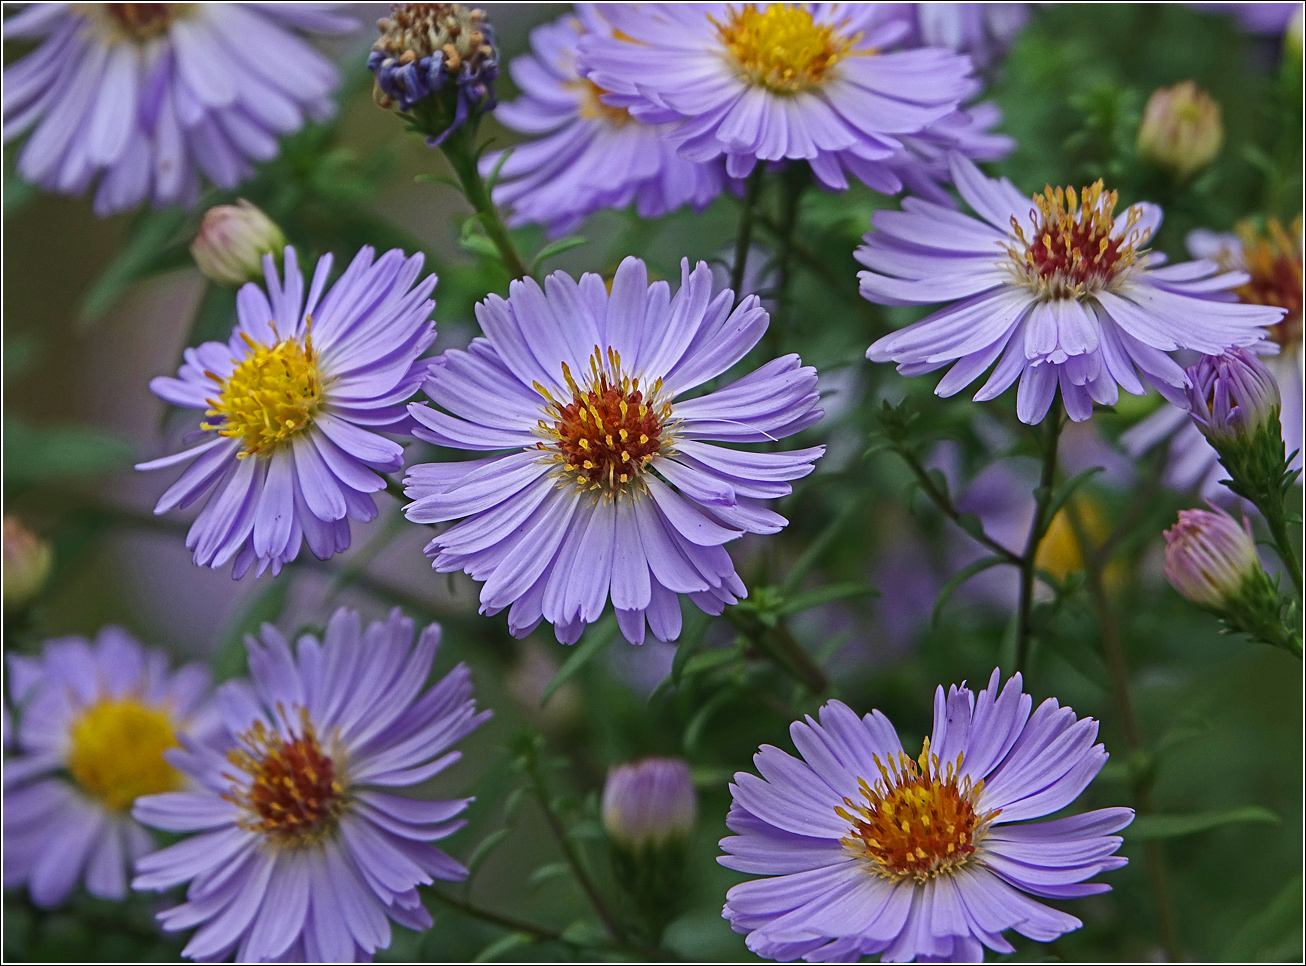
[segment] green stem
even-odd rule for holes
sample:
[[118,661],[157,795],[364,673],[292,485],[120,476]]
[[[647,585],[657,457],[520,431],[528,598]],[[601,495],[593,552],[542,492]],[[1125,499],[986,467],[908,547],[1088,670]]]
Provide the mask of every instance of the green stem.
[[[947,493],[938,487],[915,453],[904,446],[895,445],[894,449],[912,472],[922,490],[926,495],[944,515],[960,526],[964,515],[955,505]],[[981,529],[974,529],[961,526],[964,530],[1005,562],[1014,566],[1022,566],[1022,557],[998,542]]]
[[1042,467],[1039,485],[1035,492],[1035,511],[1024,550],[1020,558],[1020,592],[1017,620],[1015,671],[1023,673],[1027,667],[1032,636],[1032,612],[1035,563],[1039,547],[1051,523],[1048,513],[1055,476],[1059,438],[1062,425],[1061,409],[1055,409],[1042,423],[1041,457]]
[[564,941],[562,933],[556,930],[513,918],[447,895],[433,888],[428,888],[423,892],[451,909],[490,924],[510,931],[529,935],[541,941]]
[[782,620],[769,628],[755,617],[732,606],[725,609],[723,616],[728,622],[762,650],[783,670],[792,676],[812,694],[817,695],[824,693],[830,686],[828,676],[815,660],[804,650]]
[[1280,491],[1258,505],[1266,520],[1276,551],[1284,563],[1296,589],[1298,601],[1304,597],[1302,563],[1292,539],[1287,523],[1283,492]]
[[559,817],[553,809],[547,785],[540,768],[538,754],[532,753],[526,758],[526,768],[548,827],[556,840],[575,879],[601,920],[612,941],[621,946],[628,946],[629,942],[618,920],[608,907],[601,894],[585,868],[575,844],[568,836]]
[[[1110,558],[1106,546],[1093,547],[1080,515],[1072,502],[1067,504],[1067,514],[1084,563],[1087,588],[1098,622],[1111,688],[1112,701],[1130,762],[1135,763],[1144,757],[1145,749],[1133,704],[1128,665],[1119,623],[1105,588],[1104,569]],[[1152,839],[1145,846],[1147,871],[1156,912],[1157,925],[1162,945],[1170,962],[1180,962],[1182,958],[1161,841]],[[1151,769],[1147,768],[1131,777],[1138,815],[1148,815],[1154,812]]]
[[751,245],[755,212],[765,172],[765,164],[759,163],[748,177],[745,188],[745,194],[737,232],[734,259],[731,276],[731,285],[736,305],[740,302],[745,294],[741,291]]
[[514,278],[524,278],[530,275],[528,267],[517,251],[505,226],[500,218],[477,164],[477,152],[474,145],[475,125],[465,124],[449,134],[441,146],[463,189],[465,195],[475,210],[487,235],[496,247],[504,263]]
[[790,315],[791,303],[790,287],[795,259],[794,254],[795,233],[802,196],[808,184],[806,165],[794,163],[787,166],[782,179],[782,194],[781,219],[778,228],[778,246],[777,281],[774,298],[776,308],[765,336],[770,356],[778,355],[781,348],[781,337],[785,332]]

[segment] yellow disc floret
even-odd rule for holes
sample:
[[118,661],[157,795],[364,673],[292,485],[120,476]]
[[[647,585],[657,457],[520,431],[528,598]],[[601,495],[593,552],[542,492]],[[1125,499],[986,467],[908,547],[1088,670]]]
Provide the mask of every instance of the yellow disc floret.
[[731,7],[728,18],[724,24],[710,17],[733,65],[749,83],[779,94],[795,94],[818,86],[826,80],[837,63],[849,54],[860,35],[842,36],[838,24],[818,24],[803,4],[774,3],[760,10],[753,4]]
[[181,787],[182,777],[163,757],[164,750],[177,746],[174,721],[165,709],[145,705],[134,698],[104,700],[88,708],[72,724],[66,763],[69,772],[82,789],[114,810],[126,810],[139,796],[174,791]]
[[252,351],[225,380],[212,373],[207,374],[222,386],[217,399],[209,399],[208,416],[223,419],[202,424],[202,429],[215,430],[221,435],[242,440],[243,448],[240,457],[268,453],[310,425],[322,400],[323,384],[310,334],[302,340],[286,339],[269,346],[240,333]]
[[971,862],[997,810],[981,814],[976,807],[984,783],[959,776],[963,756],[943,767],[937,755],[931,755],[928,737],[916,762],[902,752],[884,764],[878,755],[873,757],[882,777],[872,785],[860,778],[861,801],[844,798],[844,804],[835,808],[836,814],[852,826],[842,841],[845,851],[863,861],[870,872],[893,881],[913,880],[922,883],[940,874],[951,874]]

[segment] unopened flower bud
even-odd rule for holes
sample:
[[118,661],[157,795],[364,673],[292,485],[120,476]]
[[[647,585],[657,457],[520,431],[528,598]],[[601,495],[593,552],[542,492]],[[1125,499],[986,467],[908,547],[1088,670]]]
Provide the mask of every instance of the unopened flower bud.
[[1256,355],[1236,346],[1217,356],[1205,356],[1186,370],[1191,384],[1186,391],[1192,420],[1218,451],[1245,440],[1250,443],[1269,428],[1277,437],[1279,413],[1282,403],[1278,381]]
[[1204,168],[1216,157],[1222,145],[1223,135],[1220,106],[1191,81],[1184,81],[1172,87],[1156,89],[1148,100],[1137,138],[1137,147],[1140,155],[1170,172],[1179,180],[1185,180]]
[[195,262],[206,277],[220,285],[238,287],[250,281],[260,281],[264,278],[263,259],[267,253],[280,259],[287,243],[281,229],[260,209],[244,199],[239,199],[236,205],[220,205],[210,208],[203,217],[198,235],[192,243],[190,249]]
[[3,518],[3,606],[6,611],[19,610],[30,602],[43,587],[48,577],[53,561],[53,553],[49,543],[43,540],[11,515]]
[[650,758],[615,768],[609,773],[602,799],[603,823],[612,839],[621,846],[634,850],[661,846],[671,841],[687,838],[692,831],[697,817],[697,798],[688,766],[683,760],[668,758]]
[[377,21],[381,34],[367,61],[375,79],[373,97],[378,106],[412,113],[434,147],[475,114],[495,107],[494,82],[498,74],[498,52],[493,29],[484,19],[484,12],[450,3],[393,4],[390,17]]
[[1241,598],[1267,580],[1257,555],[1250,526],[1245,517],[1241,525],[1222,510],[1189,509],[1179,512],[1177,524],[1165,532],[1166,549],[1164,570],[1169,581],[1176,591],[1193,603],[1220,614],[1233,609]]

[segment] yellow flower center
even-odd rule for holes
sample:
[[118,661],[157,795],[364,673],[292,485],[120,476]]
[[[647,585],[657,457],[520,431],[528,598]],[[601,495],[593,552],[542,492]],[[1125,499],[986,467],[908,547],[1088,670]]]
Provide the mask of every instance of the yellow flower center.
[[72,724],[66,764],[68,770],[81,788],[115,811],[125,810],[140,796],[177,790],[182,784],[182,777],[163,757],[164,750],[177,746],[173,720],[166,710],[145,705],[134,699],[108,699],[91,706]]
[[874,756],[881,777],[872,785],[860,777],[861,801],[844,798],[844,804],[835,808],[836,814],[850,824],[849,833],[841,841],[846,852],[862,860],[872,873],[894,881],[914,880],[922,883],[940,874],[951,874],[970,863],[998,810],[980,814],[975,807],[984,783],[959,778],[962,756],[942,767],[938,755],[931,755],[928,737],[916,762],[902,752],[886,764]]
[[220,435],[243,440],[243,449],[239,457],[268,453],[310,425],[323,397],[323,384],[310,334],[301,343],[294,339],[285,339],[271,346],[264,345],[241,333],[252,352],[226,380],[208,373],[221,387],[220,397],[208,400],[210,407],[206,415],[223,419],[202,424],[202,429],[218,431]]
[[245,810],[238,823],[242,827],[265,836],[268,842],[280,848],[298,848],[319,842],[334,829],[338,818],[347,805],[344,783],[333,758],[324,752],[305,709],[299,708],[300,733],[285,736],[257,721],[239,737],[240,745],[227,753],[227,760],[246,774],[242,776],[225,775],[233,784],[224,798]]
[[189,3],[85,3],[75,5],[84,15],[93,18],[112,40],[127,40],[142,44],[166,33],[173,22],[180,17],[192,15],[198,4]]
[[599,119],[618,127],[623,126],[633,119],[626,109],[609,105],[602,101],[601,97],[609,92],[587,79],[582,78],[574,84],[582,95],[579,110],[580,116],[589,119]]
[[[1080,540],[1089,542],[1088,550],[1095,550],[1109,534],[1109,524],[1102,507],[1096,500],[1082,496],[1074,499],[1054,516],[1036,552],[1035,566],[1062,581],[1072,574],[1085,570],[1085,548]],[[1102,575],[1104,583],[1109,590],[1118,586],[1123,576],[1122,563],[1116,560],[1106,564]]]
[[819,86],[838,62],[848,55],[861,35],[842,36],[839,29],[842,25],[817,24],[805,5],[774,3],[759,11],[754,4],[730,7],[728,20],[723,24],[709,15],[709,19],[716,28],[732,64],[748,82],[778,94],[793,94]]
[[1271,336],[1287,352],[1300,352],[1303,338],[1303,259],[1301,245],[1303,222],[1300,214],[1286,231],[1278,220],[1270,219],[1264,232],[1258,232],[1248,221],[1239,225],[1237,231],[1243,242],[1243,259],[1246,272],[1252,277],[1247,283],[1235,290],[1243,302],[1285,308],[1287,313],[1281,321],[1270,328]]
[[537,382],[534,387],[547,401],[535,432],[546,440],[535,445],[541,450],[550,451],[564,478],[585,490],[601,490],[614,495],[638,481],[646,467],[670,442],[670,402],[661,398],[661,379],[642,389],[639,378],[622,374],[619,354],[609,347],[606,362],[597,346],[590,358],[589,379],[583,386],[576,383],[566,362],[562,364],[563,377],[573,396],[570,401],[555,400],[546,388]]
[[1114,209],[1118,199],[1116,191],[1106,192],[1101,179],[1077,193],[1073,187],[1046,187],[1042,194],[1033,196],[1037,225],[1032,239],[1027,239],[1023,228],[1013,215],[1012,228],[1021,245],[1007,248],[1017,280],[1045,298],[1079,298],[1107,287],[1137,260],[1140,234],[1134,227],[1142,212],[1136,208],[1129,210],[1125,230],[1115,237]]

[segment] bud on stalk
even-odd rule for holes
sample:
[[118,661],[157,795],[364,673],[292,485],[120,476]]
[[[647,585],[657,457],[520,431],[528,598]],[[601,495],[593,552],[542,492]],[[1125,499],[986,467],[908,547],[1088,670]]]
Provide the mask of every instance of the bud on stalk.
[[3,520],[3,604],[6,611],[21,610],[38,594],[45,584],[53,563],[53,552],[48,542],[44,541],[13,516],[5,516]]
[[1139,154],[1169,172],[1180,181],[1186,180],[1207,166],[1218,154],[1224,139],[1219,105],[1191,81],[1185,81],[1171,87],[1157,89],[1149,98],[1137,136],[1137,147]]
[[269,253],[280,260],[287,243],[281,229],[260,209],[244,199],[239,199],[236,205],[220,205],[209,209],[203,217],[198,235],[192,243],[190,249],[195,262],[206,277],[218,284],[235,288],[251,281],[260,281],[264,278],[263,257]]

